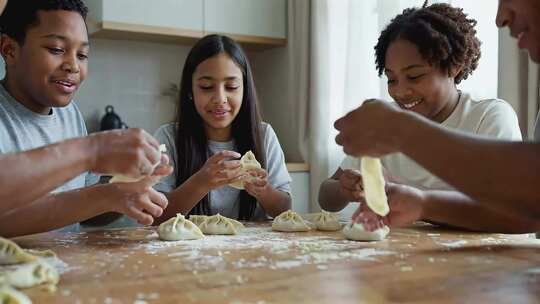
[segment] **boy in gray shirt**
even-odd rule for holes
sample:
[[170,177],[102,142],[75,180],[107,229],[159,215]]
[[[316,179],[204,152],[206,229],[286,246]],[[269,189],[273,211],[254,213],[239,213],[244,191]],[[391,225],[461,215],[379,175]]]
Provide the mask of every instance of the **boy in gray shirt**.
[[[10,1],[0,19],[2,34],[0,50],[6,64],[6,76],[0,90],[0,154],[19,152],[64,140],[86,135],[86,130],[80,113],[71,99],[86,76],[88,50],[89,46],[85,22],[87,9],[82,1],[78,0],[51,1]],[[154,217],[160,216],[167,204],[166,197],[150,188],[160,174],[170,174],[169,168],[134,183],[95,186],[83,188],[97,179],[86,173],[78,176],[56,189],[55,193],[39,199],[29,204],[0,214],[0,234],[7,236],[35,233],[68,226],[101,213],[112,211],[127,214],[143,224],[151,224]],[[94,137],[79,146],[79,150],[89,149],[95,152],[104,150],[102,145],[108,145],[111,153],[125,148],[125,138],[120,138],[121,132],[110,136],[107,143]],[[158,153],[151,158],[153,163],[140,167],[140,174],[151,175],[152,165],[160,161]],[[92,167],[97,162],[94,156],[77,165],[81,168]],[[143,146],[150,143],[141,140],[134,142],[135,146]],[[39,180],[30,180],[25,188],[32,188],[32,183],[39,183]],[[134,130],[139,138],[145,137],[141,130]],[[158,145],[154,140],[155,147],[146,151],[152,152]],[[71,156],[55,155],[58,159]],[[67,229],[77,230],[76,224]],[[62,151],[54,148],[50,153]],[[17,218],[25,218],[24,223]]]

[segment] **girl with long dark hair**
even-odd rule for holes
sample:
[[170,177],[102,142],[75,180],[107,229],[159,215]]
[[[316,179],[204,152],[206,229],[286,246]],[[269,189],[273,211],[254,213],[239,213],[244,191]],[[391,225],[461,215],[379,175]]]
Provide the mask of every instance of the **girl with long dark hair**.
[[[283,152],[276,135],[271,126],[261,120],[252,73],[247,57],[239,45],[228,37],[219,35],[209,35],[197,42],[188,55],[183,70],[181,83],[177,117],[176,121],[159,128],[154,137],[167,146],[175,172],[154,186],[157,190],[166,193],[170,204],[158,223],[178,213],[211,215],[218,213],[228,217],[243,220],[255,220],[277,215],[291,207],[290,188],[291,179],[286,168]],[[235,170],[241,166],[237,158],[251,150],[262,165],[262,169],[251,169],[248,174],[256,179],[246,179],[247,175]],[[238,190],[227,185],[240,180],[245,180],[245,190]]]

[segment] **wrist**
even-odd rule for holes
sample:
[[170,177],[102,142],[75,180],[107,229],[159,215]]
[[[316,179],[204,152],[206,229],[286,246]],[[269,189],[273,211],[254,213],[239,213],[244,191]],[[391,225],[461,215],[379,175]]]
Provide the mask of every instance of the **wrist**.
[[204,196],[205,195],[209,192],[210,192],[211,188],[209,184],[205,182],[205,178],[201,177],[200,172],[200,171],[190,177],[186,182],[195,193],[198,193]]
[[[84,161],[87,171],[95,172],[96,168],[97,168],[98,148],[99,144],[97,138],[98,134],[93,134],[80,139],[81,141],[80,145],[82,150]],[[96,172],[97,173],[103,173],[101,172]]]

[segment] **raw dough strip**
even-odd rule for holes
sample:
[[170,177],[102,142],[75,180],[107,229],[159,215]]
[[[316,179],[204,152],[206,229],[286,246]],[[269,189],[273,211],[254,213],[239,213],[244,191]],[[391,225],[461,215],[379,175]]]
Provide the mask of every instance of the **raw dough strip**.
[[382,166],[379,158],[365,157],[361,157],[361,173],[363,181],[364,194],[367,204],[371,210],[380,215],[384,216],[388,214],[389,210],[385,188],[385,182],[382,170]]

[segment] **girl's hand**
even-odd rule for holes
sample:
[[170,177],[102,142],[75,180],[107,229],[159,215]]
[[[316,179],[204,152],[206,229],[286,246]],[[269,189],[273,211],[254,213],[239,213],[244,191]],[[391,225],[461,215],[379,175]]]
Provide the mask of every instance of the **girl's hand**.
[[363,203],[353,215],[353,221],[359,222],[363,223],[366,230],[372,231],[385,225],[396,227],[408,225],[423,218],[423,209],[424,193],[422,190],[406,185],[391,183],[387,183],[386,191],[388,196],[388,200],[390,211],[385,217],[381,217],[370,210],[367,204]]
[[353,202],[357,202],[363,200],[363,187],[362,178],[360,172],[358,171],[348,169],[344,169],[339,177],[340,189],[344,197],[346,197],[349,201]]
[[201,169],[193,176],[197,181],[197,183],[207,191],[222,187],[245,178],[245,176],[238,170],[241,165],[239,160],[226,160],[232,158],[240,158],[241,156],[238,152],[224,150],[215,154],[209,158]]
[[252,179],[247,179],[244,183],[244,187],[247,192],[253,197],[258,198],[265,193],[269,186],[268,181],[268,174],[266,170],[257,168],[248,170],[249,174],[254,178]]

